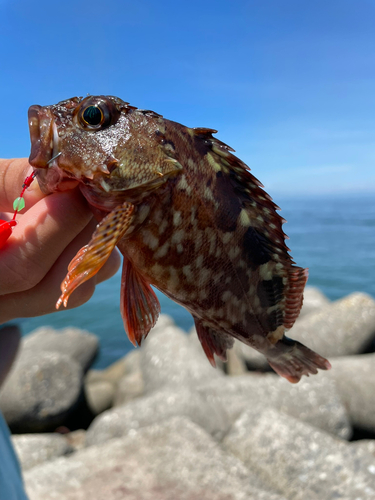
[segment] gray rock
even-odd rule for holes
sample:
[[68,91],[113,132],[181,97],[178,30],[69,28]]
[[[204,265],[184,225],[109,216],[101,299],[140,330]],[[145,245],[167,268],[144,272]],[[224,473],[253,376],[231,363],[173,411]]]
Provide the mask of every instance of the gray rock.
[[82,368],[85,372],[90,367],[98,351],[99,343],[97,336],[84,330],[72,327],[68,327],[60,330],[56,330],[49,326],[39,328],[23,339],[22,345],[22,349],[30,349],[37,353],[46,351],[51,352],[58,352],[72,357]]
[[134,399],[141,397],[144,393],[144,385],[143,376],[141,371],[137,371],[125,376],[119,382],[116,390],[114,399],[113,406],[120,406],[125,404]]
[[304,378],[297,384],[291,384],[285,380],[273,374],[260,374],[250,373],[244,376],[230,377],[201,384],[196,389],[203,399],[210,398],[224,407],[232,423],[247,408],[255,406],[271,406],[287,414],[295,417],[347,440],[351,434],[351,427],[345,408],[342,403],[332,380],[328,377],[316,376],[309,378]]
[[375,432],[375,353],[332,359],[332,369],[327,373],[321,375],[325,378],[332,378],[335,382],[340,397],[347,410],[349,418],[352,424],[368,431]]
[[218,440],[229,430],[230,423],[227,417],[226,410],[219,401],[203,398],[199,395],[184,388],[177,389],[165,389],[147,396],[131,401],[124,406],[113,408],[96,417],[87,431],[86,442],[88,446],[101,443],[111,438],[124,436],[132,430],[164,421],[174,416],[186,416],[199,425]]
[[86,379],[87,383],[101,382],[103,381],[112,383],[116,386],[123,377],[132,373],[140,370],[140,353],[139,349],[134,349],[125,356],[109,366],[105,369],[101,370],[91,369],[87,372]]
[[87,403],[88,406],[93,415],[97,415],[110,408],[113,402],[115,393],[115,388],[113,384],[109,382],[105,381],[99,381],[97,382],[89,383],[85,383],[84,389]]
[[303,306],[300,312],[299,319],[313,312],[317,312],[323,307],[330,304],[330,300],[316,287],[307,286],[304,290]]
[[227,360],[225,368],[225,372],[230,376],[238,376],[247,374],[248,370],[244,361],[238,354],[235,349],[229,349],[227,352]]
[[12,435],[12,441],[20,462],[23,472],[37,465],[60,456],[73,452],[73,448],[69,444],[65,436],[55,433],[47,433],[43,434],[36,434]]
[[69,445],[73,450],[73,451],[77,451],[84,448],[85,447],[86,439],[86,431],[82,429],[79,429],[68,433],[64,435]]
[[361,439],[363,440],[359,440],[351,442],[350,445],[351,446],[361,452],[361,450],[370,454],[374,456],[375,458],[375,439]]
[[155,328],[149,335],[144,342],[140,351],[141,355],[141,368],[143,375],[145,386],[145,391],[148,393],[158,390],[164,386],[187,387],[193,387],[201,381],[214,378],[223,377],[223,373],[219,370],[215,370],[210,364],[201,348],[198,350],[189,340],[188,336],[184,331],[174,325],[166,325],[168,326]]
[[175,418],[165,422],[135,431],[131,435],[83,450],[68,458],[60,458],[51,463],[36,467],[25,473],[26,488],[31,500],[103,500],[202,500],[286,500],[274,493],[260,490],[252,485],[259,481],[237,458],[227,454],[200,428],[184,418]]
[[360,353],[366,348],[375,334],[375,301],[368,295],[361,293],[354,293],[322,308],[317,312],[313,312],[298,320],[288,333],[289,337],[299,341],[326,357],[342,356]]
[[237,340],[236,340],[234,344],[233,349],[236,354],[243,363],[247,366],[248,370],[264,371],[268,371],[271,369],[264,355],[252,348]]
[[290,500],[316,500],[349,499],[373,500],[375,496],[375,458],[367,453],[353,448],[347,443],[314,428],[307,424],[272,409],[261,410],[258,406],[246,411],[237,421],[223,442],[223,446],[244,462],[252,471]]
[[63,423],[64,419],[71,411],[77,403],[82,392],[83,384],[83,374],[80,365],[67,355],[54,352],[41,352],[37,354],[32,350],[27,349],[22,352],[0,392],[0,407],[8,424],[14,432],[26,433],[52,430]]

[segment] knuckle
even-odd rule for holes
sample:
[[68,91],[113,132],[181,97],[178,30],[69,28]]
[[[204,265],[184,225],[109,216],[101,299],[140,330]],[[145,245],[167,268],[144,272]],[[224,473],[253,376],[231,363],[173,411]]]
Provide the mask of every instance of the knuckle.
[[37,285],[44,276],[40,268],[30,263],[22,263],[22,265],[15,265],[14,261],[10,262],[11,263],[3,262],[1,273],[2,279],[2,293],[14,293],[29,290]]

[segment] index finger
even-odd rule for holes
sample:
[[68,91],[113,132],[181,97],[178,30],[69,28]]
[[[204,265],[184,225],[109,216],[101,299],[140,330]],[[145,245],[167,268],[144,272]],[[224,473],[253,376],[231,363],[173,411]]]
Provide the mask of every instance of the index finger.
[[[21,193],[23,183],[26,177],[31,174],[33,170],[25,157],[21,159],[0,159],[0,211],[5,212],[13,212],[13,202]],[[25,192],[24,196],[25,202],[27,207],[31,207],[38,201],[45,196],[41,192],[37,181],[35,180]]]

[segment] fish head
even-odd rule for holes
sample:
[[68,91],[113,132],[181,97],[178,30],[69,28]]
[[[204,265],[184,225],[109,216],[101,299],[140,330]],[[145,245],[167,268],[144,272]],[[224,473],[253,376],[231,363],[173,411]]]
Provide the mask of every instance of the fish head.
[[71,182],[82,183],[86,188],[86,192],[95,192],[96,198],[112,196],[116,192],[146,192],[160,186],[172,175],[182,168],[171,154],[163,148],[163,117],[154,113],[140,111],[115,96],[100,96],[76,97],[48,106],[31,106],[28,113],[31,144],[30,164],[36,169],[39,183],[44,192],[58,191]]

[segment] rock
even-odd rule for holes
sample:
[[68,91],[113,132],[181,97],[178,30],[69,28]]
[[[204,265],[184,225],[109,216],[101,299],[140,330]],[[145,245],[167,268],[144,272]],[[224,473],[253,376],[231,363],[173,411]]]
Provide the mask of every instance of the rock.
[[83,375],[82,370],[78,363],[68,356],[60,353],[43,351],[38,354],[31,349],[23,350],[13,367],[11,372],[0,392],[0,407],[8,424],[14,432],[26,433],[53,430],[58,426],[63,424],[65,417],[75,408],[82,392],[83,384]]
[[152,331],[144,342],[140,351],[141,368],[143,375],[145,386],[145,392],[150,393],[158,390],[164,386],[187,387],[193,387],[202,380],[223,377],[223,373],[213,368],[207,359],[202,349],[198,350],[195,346],[191,344],[187,335],[184,331],[174,325],[168,325],[162,328],[156,328]]
[[156,324],[150,333],[157,331],[159,329],[164,330],[166,327],[171,326],[175,326],[175,323],[172,317],[168,315],[164,314],[160,314]]
[[57,457],[70,453],[74,450],[69,444],[67,439],[63,435],[55,433],[48,433],[43,434],[36,434],[12,435],[12,441],[20,462],[23,471],[27,470],[37,465]]
[[134,399],[141,397],[144,393],[144,385],[143,376],[141,371],[136,371],[136,372],[126,375],[122,378],[118,384],[115,395],[114,399],[113,406],[120,406],[125,404]]
[[237,421],[223,442],[223,446],[243,461],[248,468],[259,475],[263,481],[290,500],[313,500],[352,499],[371,500],[375,499],[375,458],[367,453],[353,448],[347,443],[331,436],[305,423],[272,409],[263,410],[257,406],[246,411]]
[[74,359],[82,368],[85,372],[90,367],[95,358],[98,351],[99,343],[97,336],[84,330],[72,327],[68,327],[60,330],[56,330],[49,326],[39,328],[34,331],[23,339],[22,345],[22,349],[28,349],[33,351],[38,354],[45,351],[52,352],[56,352],[67,355]]
[[176,418],[135,431],[130,435],[79,451],[71,457],[58,459],[51,463],[36,467],[25,473],[26,488],[31,500],[103,500],[185,500],[286,500],[274,493],[258,489],[251,484],[258,482],[257,478],[236,458],[227,454],[200,428],[184,418]]
[[370,343],[375,333],[375,301],[368,295],[361,293],[354,293],[322,308],[317,312],[313,312],[298,320],[288,333],[289,337],[299,341],[326,357],[344,356],[363,352]]
[[350,445],[354,448],[355,448],[360,452],[362,450],[374,456],[375,458],[375,439],[361,439],[363,440],[359,440],[351,442]]
[[210,381],[197,387],[197,392],[205,399],[210,398],[225,407],[229,420],[233,423],[243,411],[250,407],[270,406],[326,431],[345,439],[349,438],[351,434],[351,427],[345,408],[342,403],[332,380],[327,377],[319,376],[304,378],[297,384],[291,384],[285,380],[273,374],[258,374],[250,373],[244,376],[234,377],[227,377],[223,379]]
[[271,369],[264,355],[247,345],[237,340],[236,340],[234,344],[233,349],[236,354],[241,361],[245,364],[248,370],[253,371],[270,371]]
[[347,410],[350,421],[355,426],[368,431],[375,433],[375,379],[374,375],[375,367],[375,353],[344,357],[332,360],[332,370],[322,376],[333,378],[335,382],[340,397]]
[[116,386],[119,382],[124,376],[140,370],[140,353],[139,349],[134,349],[125,356],[109,366],[105,369],[101,370],[92,369],[87,372],[86,379],[88,383],[103,381],[110,382]]
[[73,451],[77,451],[85,447],[86,437],[86,431],[82,429],[79,429],[68,433],[64,435],[69,445],[73,450]]
[[238,376],[247,374],[247,368],[245,363],[243,359],[237,353],[235,349],[229,349],[227,352],[227,361],[225,369],[226,373],[230,376]]
[[199,395],[182,387],[178,389],[165,389],[144,397],[131,401],[124,406],[113,408],[96,417],[87,431],[86,442],[88,446],[104,442],[114,437],[121,437],[136,429],[164,421],[174,416],[186,416],[206,430],[211,435],[220,440],[225,433],[229,429],[230,423],[227,417],[226,412],[220,401],[213,401],[209,398],[204,399]]
[[87,404],[89,408],[93,415],[97,415],[110,408],[113,402],[115,393],[115,388],[113,384],[109,382],[105,381],[98,381],[100,382],[86,383],[84,388]]
[[313,312],[317,312],[323,307],[330,304],[330,300],[316,287],[306,286],[304,292],[303,305],[298,318],[299,319]]

